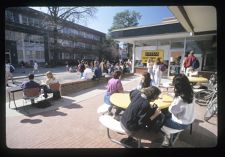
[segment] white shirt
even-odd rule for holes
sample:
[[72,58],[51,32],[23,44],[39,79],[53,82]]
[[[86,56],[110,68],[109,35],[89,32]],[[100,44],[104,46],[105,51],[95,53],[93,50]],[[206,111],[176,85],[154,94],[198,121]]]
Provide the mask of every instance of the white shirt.
[[83,76],[81,79],[87,79],[85,80],[89,79],[92,79],[93,78],[93,74],[91,69],[90,68],[86,68],[84,71]]
[[172,120],[180,124],[190,124],[194,121],[195,117],[194,108],[194,104],[193,102],[189,104],[183,101],[183,99],[179,96],[175,98],[174,99],[172,103],[169,107],[169,110],[172,114]]
[[6,72],[10,72],[10,64],[8,63],[6,64],[5,65],[5,70]]
[[36,63],[34,63],[34,69],[38,69],[38,64]]

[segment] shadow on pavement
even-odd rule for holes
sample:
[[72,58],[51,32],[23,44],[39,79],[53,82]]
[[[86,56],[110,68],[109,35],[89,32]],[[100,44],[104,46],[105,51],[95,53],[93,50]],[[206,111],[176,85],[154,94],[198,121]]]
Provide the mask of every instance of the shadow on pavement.
[[[33,105],[29,104],[25,106],[18,107],[17,110],[19,112],[29,117],[32,117],[37,115],[41,115],[46,117],[53,116],[66,116],[66,114],[62,112],[57,111],[60,107],[70,109],[82,108],[83,107],[78,104],[74,103],[74,100],[72,99],[64,98],[63,96],[63,98],[56,100],[49,100],[45,102],[44,107],[41,107],[37,105]],[[47,105],[45,104],[48,103]]]
[[204,121],[196,119],[193,124],[192,130],[192,134],[189,133],[189,129],[186,130],[181,133],[179,138],[177,142],[174,147],[186,147],[186,145],[190,145],[192,147],[215,147],[217,144],[217,136],[215,135],[206,128],[205,128],[199,125],[202,123],[204,123]]
[[24,123],[29,123],[34,124],[41,123],[43,121],[40,119],[24,119],[19,122]]

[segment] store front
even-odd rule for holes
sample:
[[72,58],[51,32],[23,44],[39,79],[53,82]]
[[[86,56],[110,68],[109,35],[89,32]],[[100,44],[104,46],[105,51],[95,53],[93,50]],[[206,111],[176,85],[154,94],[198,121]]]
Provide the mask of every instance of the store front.
[[[134,27],[115,30],[111,33],[112,37],[116,40],[121,42],[128,43],[133,45],[132,52],[132,72],[138,73],[142,73],[143,71],[147,71],[146,64],[148,58],[152,58],[154,59],[158,57],[168,66],[167,72],[163,72],[168,76],[174,75],[178,73],[182,72],[182,63],[184,59],[186,53],[192,50],[195,52],[195,56],[199,59],[200,66],[197,70],[200,72],[213,72],[217,71],[217,45],[216,18],[216,14],[214,8],[201,6],[197,7],[193,6],[188,7],[169,7],[176,17],[166,19],[159,24],[148,26]],[[208,8],[209,12],[203,14],[202,11],[207,10]],[[194,20],[198,17],[204,20]],[[191,10],[196,13],[195,15],[191,14]],[[208,17],[207,24],[204,19]],[[188,16],[180,16],[180,14],[186,15]],[[186,18],[190,16],[190,19]]]

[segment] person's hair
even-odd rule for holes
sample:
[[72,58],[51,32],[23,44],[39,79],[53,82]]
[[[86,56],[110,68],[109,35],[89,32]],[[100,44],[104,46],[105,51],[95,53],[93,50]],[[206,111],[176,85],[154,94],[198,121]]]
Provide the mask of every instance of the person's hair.
[[141,93],[145,94],[145,95],[149,101],[152,100],[158,99],[157,98],[161,93],[160,89],[154,86],[149,86],[151,87],[143,88],[141,91]]
[[161,63],[160,58],[157,58],[156,61],[157,64],[160,64]]
[[173,79],[173,80],[172,84],[174,85],[174,89],[175,97],[181,96],[181,98],[182,98],[184,102],[191,103],[192,103],[193,99],[193,90],[187,77],[183,74],[177,74]]
[[150,73],[146,72],[145,71],[143,75],[144,77],[143,88],[146,88],[150,86],[151,78],[150,77]]
[[46,72],[46,74],[47,78],[51,79],[55,79],[51,71],[50,71]]
[[29,74],[28,76],[29,80],[33,80],[34,78],[34,74]]
[[122,72],[119,70],[118,70],[114,72],[113,77],[115,79],[119,79],[120,75],[121,77]]
[[152,60],[152,58],[149,58],[148,61],[149,64]]

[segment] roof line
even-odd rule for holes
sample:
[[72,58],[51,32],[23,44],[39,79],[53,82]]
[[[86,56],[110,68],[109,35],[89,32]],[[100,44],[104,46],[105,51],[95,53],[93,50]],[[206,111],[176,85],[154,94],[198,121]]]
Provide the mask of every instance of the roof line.
[[130,27],[118,29],[113,30],[112,32],[120,31],[125,30],[138,29],[139,28],[150,27],[163,25],[167,25],[176,23],[180,23],[177,21],[173,21],[175,22],[166,23],[162,23],[149,25],[141,26],[135,26],[137,27],[133,26],[135,27]]

